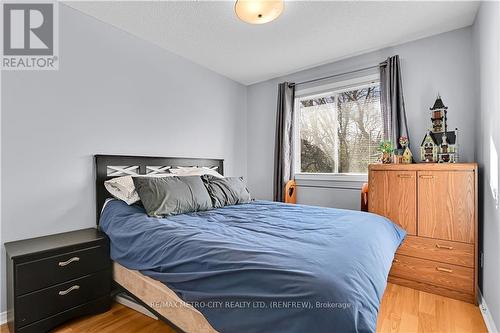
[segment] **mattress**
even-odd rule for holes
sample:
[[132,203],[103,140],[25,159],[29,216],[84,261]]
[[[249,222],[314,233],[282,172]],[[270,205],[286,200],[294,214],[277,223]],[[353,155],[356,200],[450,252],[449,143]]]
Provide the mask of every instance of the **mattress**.
[[405,236],[404,230],[381,216],[362,212],[260,201],[201,212],[185,214],[164,218],[151,218],[146,215],[143,208],[137,205],[130,206],[116,200],[107,204],[103,211],[100,222],[101,229],[111,238],[111,258],[128,269],[140,271],[144,275],[164,284],[179,298],[201,313],[213,329],[222,332],[329,332],[375,332],[378,311],[395,251]]

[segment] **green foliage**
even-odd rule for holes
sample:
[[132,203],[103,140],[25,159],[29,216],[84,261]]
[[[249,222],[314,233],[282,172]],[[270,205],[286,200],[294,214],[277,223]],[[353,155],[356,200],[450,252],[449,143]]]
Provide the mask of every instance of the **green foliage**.
[[394,150],[394,148],[391,141],[389,140],[384,140],[380,142],[378,149],[378,151],[383,153],[387,153],[391,154]]

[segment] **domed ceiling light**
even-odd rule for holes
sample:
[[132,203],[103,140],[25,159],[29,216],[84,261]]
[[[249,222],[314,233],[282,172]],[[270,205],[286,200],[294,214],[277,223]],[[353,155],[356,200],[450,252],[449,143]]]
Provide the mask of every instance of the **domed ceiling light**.
[[237,0],[235,4],[235,11],[238,18],[245,22],[252,24],[262,24],[270,22],[274,20],[280,16],[283,11],[284,7],[284,0]]

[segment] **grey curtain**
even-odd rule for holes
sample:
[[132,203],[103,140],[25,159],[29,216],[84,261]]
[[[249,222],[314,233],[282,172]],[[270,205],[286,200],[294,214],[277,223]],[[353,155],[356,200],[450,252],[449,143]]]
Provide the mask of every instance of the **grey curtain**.
[[411,144],[408,132],[407,120],[406,116],[402,84],[400,60],[398,55],[389,58],[384,62],[380,64],[381,105],[384,123],[384,135],[386,140],[391,140],[395,148],[402,148],[399,144],[399,138],[402,136],[406,136]]
[[293,128],[295,88],[294,84],[287,82],[279,83],[278,89],[277,108],[276,127],[275,148],[274,171],[274,182],[273,195],[275,201],[284,201],[284,189],[286,184],[293,176]]

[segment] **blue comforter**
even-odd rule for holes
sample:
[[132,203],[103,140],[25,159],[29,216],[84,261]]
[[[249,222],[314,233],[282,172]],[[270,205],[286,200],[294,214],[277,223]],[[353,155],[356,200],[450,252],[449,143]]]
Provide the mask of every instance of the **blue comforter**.
[[123,201],[114,200],[107,204],[101,217],[100,225],[111,240],[111,258],[125,267],[136,270],[164,283],[182,299],[192,304],[205,316],[215,329],[221,332],[284,332],[288,333],[319,332],[375,332],[378,311],[395,251],[405,236],[402,229],[381,216],[362,212],[260,201],[195,213],[184,214],[161,219],[148,217],[141,206],[128,206]]

